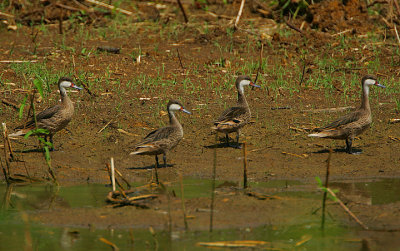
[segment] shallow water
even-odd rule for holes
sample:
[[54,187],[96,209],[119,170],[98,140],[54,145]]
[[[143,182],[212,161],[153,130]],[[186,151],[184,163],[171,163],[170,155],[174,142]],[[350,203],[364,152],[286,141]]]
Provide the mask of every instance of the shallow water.
[[[42,210],[61,208],[96,208],[105,206],[105,196],[110,191],[110,187],[98,184],[92,184],[57,188],[47,185],[14,186],[10,190],[3,184],[0,189],[4,194],[2,206],[0,213],[0,250],[23,250],[32,245],[34,250],[111,250],[111,247],[99,240],[104,238],[113,243],[122,250],[187,250],[206,249],[197,245],[198,242],[242,240],[255,240],[268,242],[264,247],[282,249],[292,249],[298,247],[305,250],[333,250],[339,248],[346,250],[353,250],[361,247],[361,240],[358,236],[359,229],[353,229],[328,220],[324,233],[320,229],[320,218],[310,214],[289,225],[269,225],[253,228],[214,230],[211,234],[207,231],[176,231],[171,233],[164,231],[155,231],[151,233],[150,229],[115,229],[98,229],[94,227],[78,228],[63,226],[50,226],[36,222],[33,214]],[[330,184],[351,198],[359,198],[360,203],[373,204],[382,204],[400,201],[400,179],[383,179],[385,180],[369,181],[353,183],[349,182],[334,182]],[[320,199],[321,195],[313,184],[306,184],[296,181],[272,181],[263,183],[253,183],[249,184],[255,189],[270,189],[274,194],[279,196],[306,197]],[[210,197],[211,180],[184,179],[185,198]],[[233,184],[219,181],[216,186],[222,189]],[[179,195],[179,184],[172,184],[168,187]]]

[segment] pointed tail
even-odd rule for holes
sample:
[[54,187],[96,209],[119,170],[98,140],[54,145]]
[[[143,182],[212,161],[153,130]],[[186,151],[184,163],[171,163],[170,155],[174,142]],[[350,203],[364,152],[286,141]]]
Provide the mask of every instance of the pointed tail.
[[19,131],[18,131],[14,133],[7,135],[10,137],[14,137],[23,136],[27,133],[23,131],[25,130],[21,130]]
[[329,136],[328,133],[322,132],[318,132],[320,133],[309,134],[308,137],[314,137],[323,138]]

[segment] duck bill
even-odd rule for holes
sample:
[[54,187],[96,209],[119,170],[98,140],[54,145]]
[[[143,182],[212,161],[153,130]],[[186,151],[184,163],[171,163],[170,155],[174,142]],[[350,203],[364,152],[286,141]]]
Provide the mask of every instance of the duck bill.
[[193,114],[191,112],[183,108],[181,108],[181,111],[186,113],[189,114]]
[[250,86],[259,88],[262,86],[257,85],[252,82],[250,82]]
[[75,89],[81,90],[84,88],[74,85],[76,84],[72,84],[71,87]]
[[376,86],[384,88],[385,88],[387,87],[383,85],[378,83],[377,81],[375,84],[375,86]]

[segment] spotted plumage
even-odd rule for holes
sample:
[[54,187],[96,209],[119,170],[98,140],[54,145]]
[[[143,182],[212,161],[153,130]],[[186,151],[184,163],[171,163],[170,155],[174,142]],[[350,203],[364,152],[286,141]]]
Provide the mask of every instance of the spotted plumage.
[[175,111],[181,111],[186,113],[191,114],[190,112],[186,110],[180,102],[176,100],[171,100],[167,105],[167,109],[169,116],[169,126],[163,127],[149,133],[143,140],[143,141],[133,146],[134,151],[129,154],[134,155],[155,155],[156,163],[159,167],[158,159],[158,155],[163,154],[164,165],[166,168],[166,155],[168,151],[175,147],[180,141],[183,137],[183,130],[182,126],[179,122],[175,115]]
[[66,127],[71,120],[73,116],[74,112],[74,106],[72,102],[68,96],[65,88],[69,88],[82,89],[74,84],[70,78],[66,77],[61,77],[58,82],[58,86],[60,93],[61,99],[61,103],[54,106],[50,107],[39,113],[36,116],[36,124],[35,126],[35,119],[33,118],[27,122],[15,128],[18,132],[8,135],[12,137],[17,136],[24,136],[25,134],[33,129],[39,128],[40,129],[46,129],[50,133],[45,137],[50,136],[50,142],[53,143],[53,135],[57,132],[61,130]]
[[229,108],[222,113],[217,120],[214,121],[214,125],[212,129],[222,133],[226,133],[226,142],[229,146],[229,138],[228,134],[235,132],[237,133],[237,147],[239,147],[239,139],[240,129],[249,123],[251,116],[251,112],[248,104],[244,94],[244,86],[249,85],[255,87],[261,87],[254,84],[248,76],[239,76],[236,80],[235,84],[238,94],[238,101],[236,106]]
[[367,75],[362,78],[362,99],[361,106],[356,110],[346,115],[323,127],[314,130],[318,133],[309,134],[308,137],[313,137],[335,139],[341,139],[346,140],[346,150],[348,153],[352,153],[352,142],[356,136],[362,133],[367,129],[368,129],[372,121],[371,111],[369,101],[369,87],[373,85],[384,88],[385,86],[379,84],[375,76]]

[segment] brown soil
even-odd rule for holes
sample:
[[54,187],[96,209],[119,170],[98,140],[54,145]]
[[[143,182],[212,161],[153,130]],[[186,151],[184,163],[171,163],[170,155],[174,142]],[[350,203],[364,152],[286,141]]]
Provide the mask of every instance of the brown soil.
[[[240,29],[230,37],[223,26],[228,21],[208,16],[200,9],[191,7],[189,13],[195,19],[185,27],[180,22],[180,12],[176,9],[177,23],[167,25],[161,38],[159,23],[147,22],[117,26],[120,36],[109,34],[105,38],[97,33],[98,29],[105,29],[110,21],[86,27],[92,38],[81,41],[73,27],[66,25],[64,40],[57,27],[49,25],[49,33],[40,32],[37,38],[37,55],[31,55],[34,48],[30,27],[22,27],[16,32],[1,30],[0,51],[0,60],[22,59],[43,62],[55,73],[73,71],[78,75],[86,71],[89,89],[96,95],[90,95],[86,90],[68,94],[75,103],[76,115],[67,128],[54,136],[56,150],[50,154],[60,184],[109,183],[109,178],[105,166],[113,156],[117,167],[129,181],[148,181],[154,157],[128,155],[133,145],[153,129],[167,123],[168,119],[163,112],[168,99],[179,98],[194,115],[178,114],[178,118],[184,126],[185,138],[168,156],[169,167],[158,169],[161,181],[176,181],[178,172],[188,177],[211,178],[215,142],[211,124],[224,108],[235,103],[234,74],[243,73],[255,76],[256,68],[243,70],[249,61],[258,62],[257,36]],[[394,44],[395,39],[377,26],[373,26],[364,12],[354,13],[350,11],[354,1],[348,1],[349,6],[340,6],[332,0],[324,11],[332,12],[331,7],[342,14],[341,23],[329,23],[322,11],[317,14],[325,21],[322,27],[315,17],[312,24],[306,25],[305,37],[283,25],[275,25],[269,42],[264,41],[264,58],[268,68],[278,64],[289,70],[283,78],[290,80],[291,86],[271,87],[279,78],[279,73],[265,70],[261,89],[247,89],[246,93],[253,115],[253,123],[244,128],[241,141],[247,141],[248,157],[248,176],[251,181],[267,181],[271,179],[296,179],[313,181],[315,176],[324,177],[328,148],[335,148],[331,163],[331,176],[335,179],[399,177],[400,125],[388,123],[389,119],[398,117],[395,101],[400,95],[390,90],[383,92],[377,88],[371,88],[371,103],[374,121],[373,126],[355,141],[355,147],[364,150],[362,155],[349,155],[343,152],[344,142],[308,138],[306,128],[322,125],[344,113],[310,113],[303,110],[359,105],[360,85],[356,82],[345,95],[341,83],[333,79],[333,89],[316,88],[314,82],[321,69],[314,59],[328,56],[340,62],[335,71],[338,77],[344,75],[350,85],[355,75],[359,81],[368,70],[368,63],[379,56],[380,64],[374,73],[390,87],[396,87],[392,77],[399,73],[392,63],[400,61],[399,56],[394,54],[390,44],[377,47],[361,39],[369,31],[374,32],[382,42],[385,36]],[[220,214],[229,215],[225,222],[216,222],[223,227],[235,227],[248,224],[255,225],[275,220],[269,214],[278,212],[287,206],[285,201],[260,201],[239,195],[219,205]],[[93,213],[88,209],[77,209],[73,211],[39,215],[39,219],[56,224],[65,217],[80,226],[92,221],[101,225],[103,220],[95,215],[116,215],[105,224],[125,225],[127,210],[106,208]],[[235,181],[242,180],[242,150],[217,147],[217,179]],[[12,172],[25,174],[25,167],[31,176],[46,177],[42,153],[16,153],[21,162],[11,162]],[[398,203],[388,206],[362,207],[364,221],[380,227],[397,219]],[[27,88],[21,75],[12,70],[10,64],[2,64],[1,79],[8,83],[0,83],[8,89]],[[339,32],[348,27],[362,27],[346,37],[346,48],[341,48],[340,37],[310,29],[311,25]],[[2,104],[0,117],[11,129],[19,124],[16,110]],[[162,215],[153,209],[149,211],[128,211],[133,216],[140,214],[143,221],[139,225],[155,224]],[[242,22],[243,27],[265,25],[265,18],[246,10]],[[17,92],[1,91],[1,97],[19,104],[25,95]],[[54,86],[49,98],[37,104],[40,110],[57,102],[59,98]],[[121,54],[94,53],[96,48],[103,45],[121,47]],[[138,83],[137,77],[143,75],[156,80],[153,87],[149,80],[143,87],[128,87],[127,83]],[[192,199],[186,203],[193,213],[197,207],[206,207],[206,199]],[[307,50],[304,81],[299,86],[302,64],[302,50]],[[382,221],[368,222],[369,217],[384,209],[388,216],[379,219]],[[130,53],[140,48],[142,55],[140,65],[131,58]],[[208,219],[195,212],[199,228],[205,228]],[[218,45],[232,44],[232,52],[218,49]],[[28,143],[27,148],[34,149],[35,140],[19,140]],[[302,201],[299,209],[308,211],[307,201]],[[224,14],[222,7],[213,7],[216,14]],[[347,66],[349,61],[358,63],[362,68]],[[205,18],[210,22],[206,33],[203,26]],[[83,47],[94,51],[89,55],[82,51]],[[157,207],[165,209],[165,201],[161,200]],[[178,49],[184,69],[180,65],[176,50]],[[221,59],[225,60],[225,65],[213,64]],[[289,36],[281,35],[284,30],[292,32]],[[179,208],[179,203],[173,200],[173,208]],[[15,149],[21,149],[23,145],[15,143]],[[77,214],[89,216],[77,219]],[[118,129],[122,129],[131,135],[121,133]],[[288,107],[291,109],[274,109],[278,107]],[[193,85],[184,83],[188,78]],[[175,80],[175,84],[163,85]],[[301,21],[292,23],[300,26]],[[174,32],[178,35],[166,36]],[[216,87],[222,87],[219,93]]]

